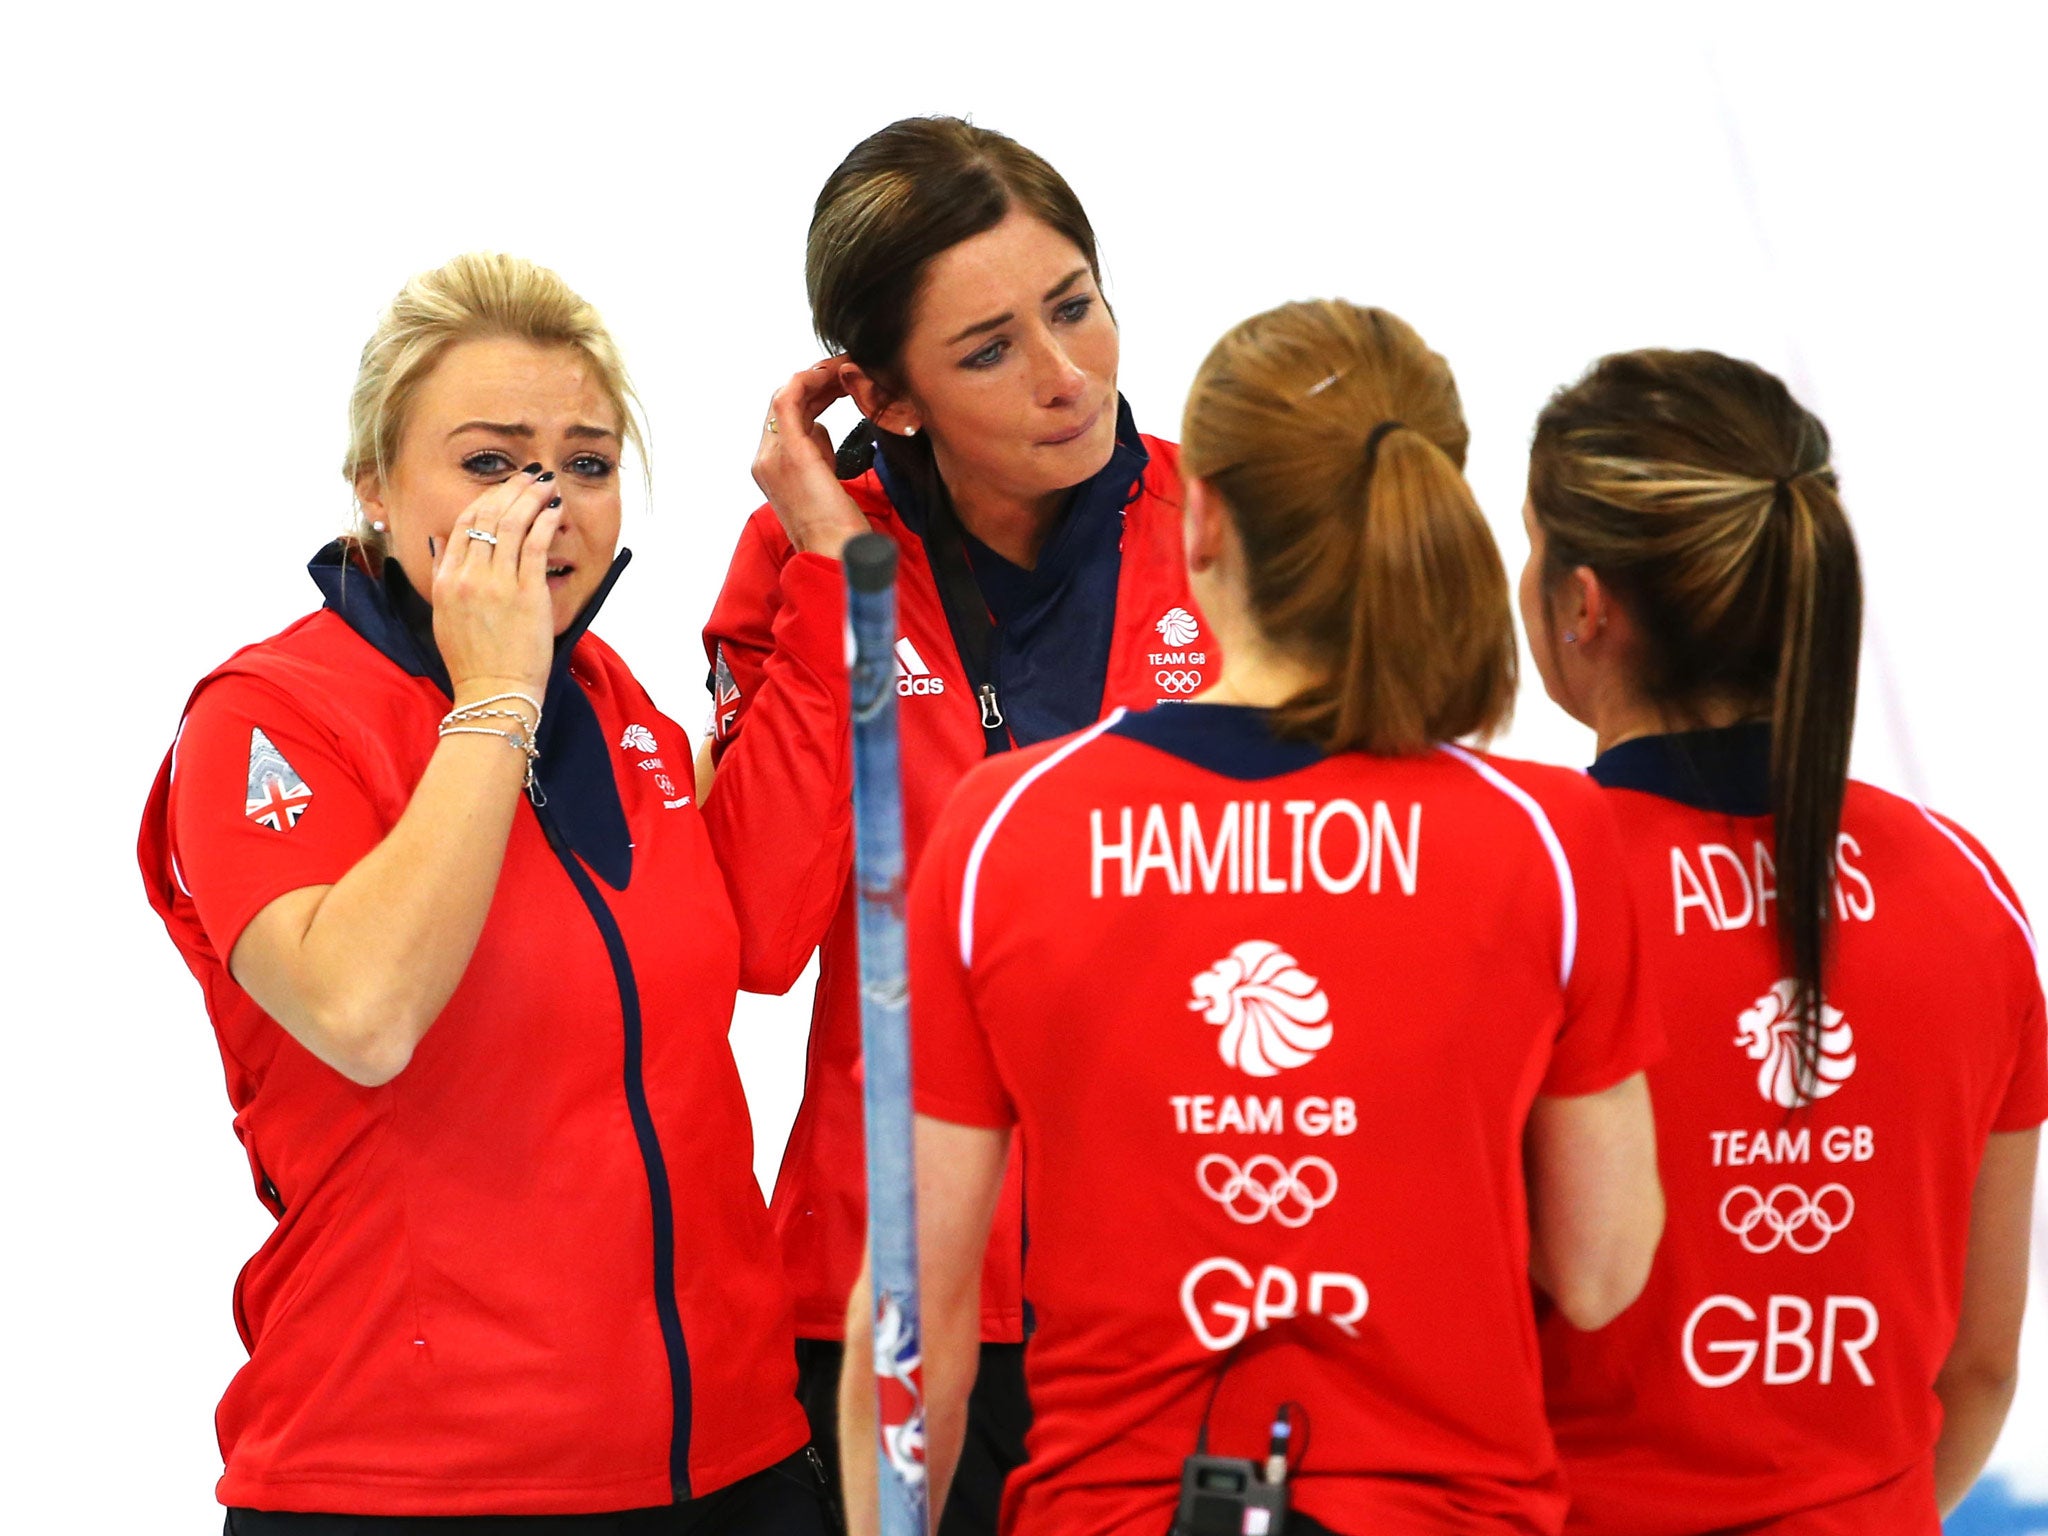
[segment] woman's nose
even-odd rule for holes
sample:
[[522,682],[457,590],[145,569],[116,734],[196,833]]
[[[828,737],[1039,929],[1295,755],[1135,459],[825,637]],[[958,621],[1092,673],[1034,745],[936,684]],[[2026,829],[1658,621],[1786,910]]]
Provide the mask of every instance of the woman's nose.
[[1034,384],[1037,403],[1050,408],[1068,404],[1084,392],[1087,376],[1073,361],[1056,339],[1046,336],[1041,338],[1035,363]]

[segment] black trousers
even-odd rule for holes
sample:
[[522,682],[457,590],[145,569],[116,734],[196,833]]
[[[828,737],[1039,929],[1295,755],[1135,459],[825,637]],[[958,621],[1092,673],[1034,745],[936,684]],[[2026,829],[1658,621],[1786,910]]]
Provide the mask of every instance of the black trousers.
[[[1024,1384],[1023,1345],[984,1343],[969,1407],[965,1441],[937,1536],[994,1536],[1005,1480],[1025,1459],[1023,1438],[1031,1423],[1031,1412]],[[838,1386],[845,1349],[839,1341],[798,1339],[799,1397],[810,1419],[814,1445],[823,1458],[835,1490],[839,1487],[839,1448],[837,1432]]]
[[810,1449],[716,1492],[678,1504],[611,1513],[561,1516],[396,1517],[227,1510],[224,1536],[829,1536],[822,1469]]

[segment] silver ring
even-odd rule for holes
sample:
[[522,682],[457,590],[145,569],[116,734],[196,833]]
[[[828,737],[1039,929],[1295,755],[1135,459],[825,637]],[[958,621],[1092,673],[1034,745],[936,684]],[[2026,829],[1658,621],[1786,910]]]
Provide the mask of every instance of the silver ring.
[[495,546],[499,543],[497,536],[492,532],[472,527],[464,530],[467,537]]

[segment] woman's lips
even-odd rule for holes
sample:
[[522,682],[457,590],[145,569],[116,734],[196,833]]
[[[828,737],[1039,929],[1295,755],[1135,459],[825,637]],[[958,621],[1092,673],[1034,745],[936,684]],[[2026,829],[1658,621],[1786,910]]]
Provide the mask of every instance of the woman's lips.
[[565,586],[575,573],[576,567],[572,564],[557,563],[549,566],[546,573],[547,584],[552,591]]
[[1099,406],[1085,420],[1070,430],[1039,441],[1039,446],[1061,446],[1083,438],[1095,429],[1101,419],[1103,407]]

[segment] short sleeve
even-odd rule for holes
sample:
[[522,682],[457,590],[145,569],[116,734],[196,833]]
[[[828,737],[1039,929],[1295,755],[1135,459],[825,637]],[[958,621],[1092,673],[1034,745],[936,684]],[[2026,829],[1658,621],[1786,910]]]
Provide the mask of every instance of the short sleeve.
[[2023,1131],[2048,1122],[2048,1010],[2044,1010],[2043,995],[2037,979],[2030,990],[2029,1004],[2021,1025],[2019,1050],[2008,1086],[1992,1127],[1994,1132]]
[[335,883],[386,834],[352,770],[342,761],[330,736],[312,726],[285,696],[259,680],[231,675],[208,686],[191,706],[174,751],[169,811],[176,878],[192,899],[215,953],[226,959],[251,919],[272,901],[292,890]]
[[1991,853],[1970,831],[1943,815],[1920,806],[1920,812],[1964,856],[1988,894],[1985,918],[2001,935],[2010,964],[2017,1005],[2013,1014],[2017,1024],[2015,1057],[1991,1125],[1993,1133],[2024,1131],[2048,1122],[2048,1007],[2044,1007],[2035,935],[2019,895]]
[[1010,1128],[1017,1117],[974,1002],[972,980],[960,950],[959,915],[967,843],[976,831],[970,794],[956,794],[933,835],[911,889],[908,918],[914,1104],[919,1113],[953,1123],[991,1128]]
[[1618,830],[1601,792],[1595,789],[1556,825],[1569,869],[1577,917],[1577,937],[1570,975],[1564,987],[1565,1015],[1539,1092],[1552,1097],[1582,1096],[1609,1089],[1660,1059],[1665,1042],[1653,990],[1643,970],[1637,910]]

